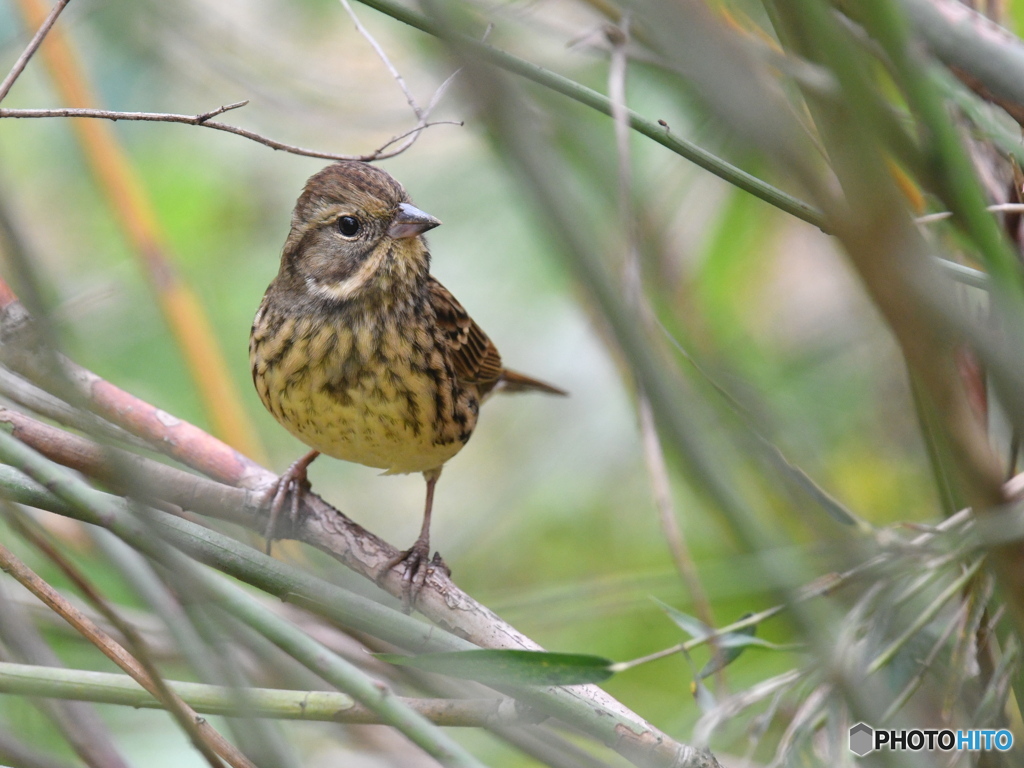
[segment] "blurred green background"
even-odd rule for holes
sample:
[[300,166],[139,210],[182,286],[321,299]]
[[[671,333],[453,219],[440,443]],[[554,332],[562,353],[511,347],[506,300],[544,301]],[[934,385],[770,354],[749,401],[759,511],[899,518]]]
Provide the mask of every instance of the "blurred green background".
[[[547,648],[631,659],[679,642],[683,636],[651,598],[694,613],[659,526],[639,441],[632,391],[582,295],[456,87],[440,103],[435,118],[466,122],[429,128],[406,154],[381,164],[406,186],[415,204],[445,222],[430,235],[434,272],[492,337],[509,366],[567,388],[571,398],[497,397],[487,404],[472,442],[446,466],[435,505],[433,539],[461,587]],[[634,177],[643,180],[645,212],[664,229],[666,258],[643,269],[659,286],[661,318],[746,409],[746,419],[837,499],[873,522],[934,519],[938,506],[899,355],[871,305],[828,237],[636,136]],[[338,3],[330,2],[92,1],[71,4],[59,23],[69,33],[105,108],[194,114],[245,98],[250,105],[219,118],[286,142],[344,153],[365,153],[416,123],[399,88]],[[52,299],[66,351],[78,363],[172,413],[209,428],[193,386],[136,262],[88,173],[67,121],[0,120],[0,186],[29,242]],[[252,420],[278,472],[306,450],[262,409],[249,378],[247,343],[252,315],[277,267],[292,205],[305,180],[326,163],[274,151],[239,137],[182,125],[117,123],[116,130],[150,191],[182,273],[202,298]],[[581,4],[513,3],[491,10],[500,21],[495,43],[604,91],[608,62],[586,42],[600,18]],[[770,605],[769,586],[681,477],[672,486],[677,512],[719,625]],[[424,485],[420,476],[380,477],[371,469],[323,458],[311,468],[312,484],[323,497],[398,547],[408,546],[418,530]],[[677,656],[614,677],[606,690],[673,736],[686,740],[698,715],[686,660]],[[668,95],[656,76],[636,66],[629,81],[631,106],[756,174],[762,169],[733,144],[728,131]],[[450,72],[427,37],[358,5],[356,10],[424,105]],[[101,707],[130,758],[145,766],[189,766],[203,763],[163,714]],[[301,746],[310,766],[388,764],[355,736],[346,744],[336,729],[303,724]],[[581,163],[615,164],[613,126],[607,118],[573,106],[578,131],[552,140],[571,143]],[[726,670],[727,688],[737,690],[792,666],[794,657],[752,649]],[[40,59],[32,63],[3,105],[9,107],[60,107]],[[840,535],[839,526],[812,509],[820,537],[813,541],[794,511],[780,502],[777,526],[798,550],[811,551]],[[28,37],[14,6],[0,2],[0,61],[12,62]],[[21,700],[0,696],[3,717],[25,736],[48,737],[44,720]],[[492,766],[528,766],[530,761],[480,734],[459,731]],[[107,669],[98,655],[68,637],[54,641],[69,663]],[[101,555],[84,543],[78,554],[100,584],[106,579]],[[784,621],[761,627],[760,635],[782,643],[791,638]],[[596,203],[615,191],[593,188],[580,184]],[[108,576],[113,595],[133,599]]]

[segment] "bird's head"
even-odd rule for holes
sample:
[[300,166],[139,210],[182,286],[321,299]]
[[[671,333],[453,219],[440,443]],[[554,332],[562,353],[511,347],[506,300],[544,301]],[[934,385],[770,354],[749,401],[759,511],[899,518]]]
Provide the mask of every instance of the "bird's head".
[[385,171],[362,162],[344,161],[326,167],[308,180],[292,214],[291,230],[285,245],[279,278],[294,288],[316,298],[344,302],[379,291],[387,291],[426,277],[429,270],[429,253],[421,235],[442,222],[411,205],[403,187]]

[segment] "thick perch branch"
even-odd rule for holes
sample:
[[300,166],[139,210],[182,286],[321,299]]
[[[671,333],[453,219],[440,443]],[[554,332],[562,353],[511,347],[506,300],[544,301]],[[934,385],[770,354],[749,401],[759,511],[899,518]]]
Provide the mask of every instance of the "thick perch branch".
[[[8,410],[0,418],[17,438],[56,461],[121,487],[134,481],[142,487],[129,489],[145,498],[162,498],[186,509],[229,518],[259,533],[265,530],[267,510],[260,502],[262,494],[276,479],[275,475],[200,429],[134,397],[66,359],[59,357],[61,371],[52,370],[54,355],[41,353],[34,343],[30,318],[8,287],[0,282],[0,361],[50,392],[70,392],[90,410],[145,441],[153,448],[218,481],[211,482],[170,467],[108,449]],[[672,740],[596,686],[578,686],[536,692],[547,700],[547,711],[599,739],[635,763],[663,766],[716,765],[712,756]],[[397,550],[312,494],[306,494],[298,525],[280,535],[313,545],[372,581]],[[447,580],[431,575],[418,599],[417,608],[437,625],[481,647],[539,649],[537,645]],[[401,578],[394,570],[384,578],[383,587],[396,598],[402,595]]]

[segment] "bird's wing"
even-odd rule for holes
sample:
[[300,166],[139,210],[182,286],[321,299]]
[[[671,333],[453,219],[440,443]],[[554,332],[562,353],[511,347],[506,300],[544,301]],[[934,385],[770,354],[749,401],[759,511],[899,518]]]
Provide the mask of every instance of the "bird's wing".
[[461,381],[477,384],[483,394],[490,390],[502,376],[503,371],[501,358],[493,343],[446,288],[431,276],[428,281],[428,293],[435,312],[437,326],[446,341],[456,375]]

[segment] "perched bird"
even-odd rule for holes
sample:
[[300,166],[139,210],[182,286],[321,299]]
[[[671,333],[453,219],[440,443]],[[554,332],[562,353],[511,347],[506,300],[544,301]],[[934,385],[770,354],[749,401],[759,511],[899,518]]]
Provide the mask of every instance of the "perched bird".
[[414,600],[431,565],[443,565],[438,556],[429,562],[429,530],[434,489],[444,464],[463,448],[475,428],[481,401],[491,392],[535,390],[564,396],[562,390],[505,368],[493,343],[443,285],[430,275],[430,253],[422,235],[441,222],[412,205],[403,187],[385,171],[362,162],[348,161],[330,165],[310,178],[295,206],[277,277],[270,284],[255,317],[250,336],[250,362],[255,386],[264,405],[288,431],[314,449],[291,466],[276,489],[268,535],[268,546],[285,496],[292,494],[294,515],[299,494],[309,487],[305,470],[318,453],[387,470],[384,474],[423,473],[428,487],[421,533],[413,546],[388,562],[377,579],[402,562],[405,594]]

